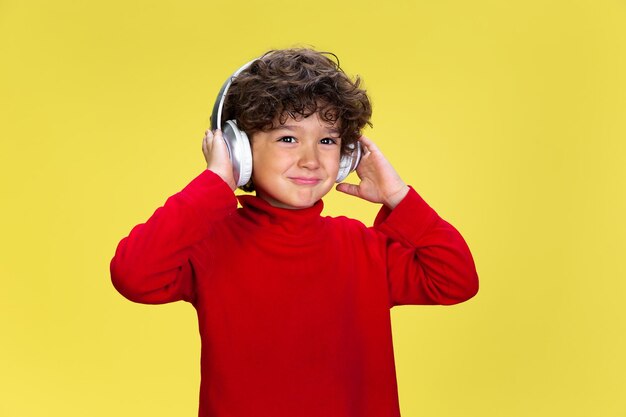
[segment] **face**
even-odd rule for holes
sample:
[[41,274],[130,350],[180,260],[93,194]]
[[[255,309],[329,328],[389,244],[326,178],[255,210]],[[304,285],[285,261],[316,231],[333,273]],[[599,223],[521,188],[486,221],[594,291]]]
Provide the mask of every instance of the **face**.
[[253,161],[253,169],[252,176],[257,196],[265,200],[273,206],[291,209],[309,208],[330,191],[335,182],[339,168],[341,142],[336,125],[326,124],[316,113],[308,117],[289,118],[284,125],[279,125],[275,129],[254,133],[251,138]]

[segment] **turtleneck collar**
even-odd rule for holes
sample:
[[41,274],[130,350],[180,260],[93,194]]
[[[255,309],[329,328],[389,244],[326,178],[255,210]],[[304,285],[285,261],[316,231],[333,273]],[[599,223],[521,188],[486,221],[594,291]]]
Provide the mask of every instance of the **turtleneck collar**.
[[322,200],[317,201],[314,205],[308,208],[300,209],[289,209],[274,207],[266,201],[258,197],[250,195],[241,195],[237,197],[242,206],[241,215],[255,225],[279,234],[304,235],[317,230],[322,221],[321,213],[323,209],[323,204]]

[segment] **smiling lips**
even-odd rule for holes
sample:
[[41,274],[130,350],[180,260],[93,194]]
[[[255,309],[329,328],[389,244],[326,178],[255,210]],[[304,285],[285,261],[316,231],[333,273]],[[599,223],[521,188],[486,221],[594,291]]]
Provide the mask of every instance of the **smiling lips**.
[[317,185],[320,181],[321,183],[321,179],[317,178],[301,177],[289,177],[289,179],[293,182],[298,185]]

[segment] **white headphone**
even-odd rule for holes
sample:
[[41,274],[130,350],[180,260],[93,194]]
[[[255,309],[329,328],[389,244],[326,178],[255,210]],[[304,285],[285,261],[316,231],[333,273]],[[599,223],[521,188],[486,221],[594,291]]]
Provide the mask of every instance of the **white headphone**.
[[[232,74],[226,81],[221,88],[216,99],[211,116],[211,129],[222,129],[222,135],[226,143],[231,161],[233,166],[233,172],[237,187],[241,187],[245,185],[250,181],[253,163],[250,142],[248,136],[244,131],[239,129],[235,120],[227,120],[222,125],[222,113],[225,100],[228,90],[233,81],[240,73],[251,65],[256,59],[245,64]],[[358,141],[353,145],[351,154],[341,156],[336,182],[341,182],[357,167],[360,161],[362,152],[360,144]]]

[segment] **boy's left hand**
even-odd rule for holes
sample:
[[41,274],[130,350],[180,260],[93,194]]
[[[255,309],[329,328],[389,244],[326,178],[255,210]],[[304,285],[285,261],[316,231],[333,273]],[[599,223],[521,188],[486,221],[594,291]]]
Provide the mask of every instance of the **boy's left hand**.
[[374,203],[381,203],[393,210],[407,194],[409,190],[409,188],[400,177],[392,166],[372,141],[365,136],[361,136],[359,140],[362,146],[363,155],[356,171],[360,179],[359,185],[344,183],[338,184],[336,188],[338,191],[358,197]]

